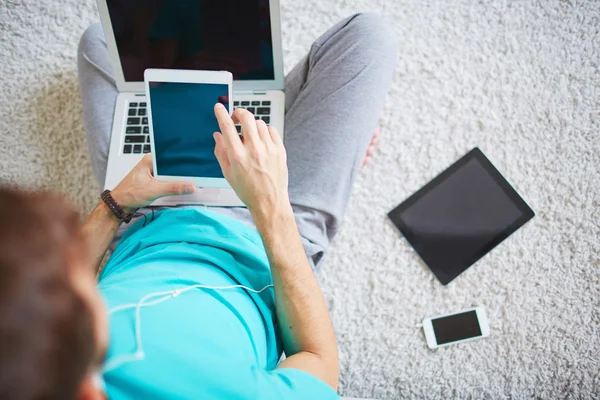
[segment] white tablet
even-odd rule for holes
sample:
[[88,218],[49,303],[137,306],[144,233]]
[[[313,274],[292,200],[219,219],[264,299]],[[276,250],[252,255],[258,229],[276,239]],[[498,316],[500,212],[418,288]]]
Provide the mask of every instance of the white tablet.
[[219,129],[213,106],[218,102],[222,103],[231,114],[233,110],[232,103],[232,74],[225,71],[214,71],[147,69],[144,74],[144,80],[146,92],[153,167],[155,178],[160,180],[187,181],[195,183],[197,187],[218,188],[230,188],[222,173],[219,163],[214,154],[215,143],[212,134]]

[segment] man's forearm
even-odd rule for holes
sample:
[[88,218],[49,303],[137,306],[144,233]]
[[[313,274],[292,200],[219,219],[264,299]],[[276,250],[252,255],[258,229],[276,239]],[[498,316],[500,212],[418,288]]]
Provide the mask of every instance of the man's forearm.
[[94,266],[97,270],[107,250],[117,231],[120,224],[120,220],[118,220],[102,200],[96,207],[88,217],[82,228],[83,235],[87,245],[90,258]]
[[[146,154],[134,168],[130,171],[116,188],[111,191],[111,195],[114,200],[126,213],[147,206],[160,197],[172,195],[180,195],[186,193],[193,193],[196,188],[194,183],[158,181],[153,176],[151,154]],[[87,219],[82,229],[89,250],[89,254],[94,263],[95,268],[98,268],[107,249],[114,237],[121,222],[101,200]]]
[[322,292],[307,259],[300,237],[291,207],[290,205],[279,212],[265,217],[255,217],[255,222],[263,240],[271,266],[274,284],[277,315],[286,353],[289,358],[282,363],[282,367],[294,367],[294,354],[304,358],[303,365],[314,356],[314,370],[309,371],[319,376],[336,390],[339,371],[337,346],[332,324]]

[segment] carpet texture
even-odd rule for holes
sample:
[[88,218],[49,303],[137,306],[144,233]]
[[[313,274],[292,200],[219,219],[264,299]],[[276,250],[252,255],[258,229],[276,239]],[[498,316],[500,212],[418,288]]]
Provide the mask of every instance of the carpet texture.
[[[600,398],[599,355],[600,257],[600,2],[588,0],[517,1],[499,0],[281,0],[286,73],[304,55],[313,40],[338,19],[358,11],[370,10],[384,14],[400,38],[397,72],[381,118],[382,138],[372,161],[360,174],[342,231],[334,242],[332,251],[320,274],[337,333],[341,362],[341,394],[380,399],[415,398]],[[98,196],[87,154],[76,75],[76,47],[80,35],[89,24],[98,19],[94,0],[0,0],[0,180],[26,186],[49,188],[66,193],[83,212],[90,211]],[[474,146],[479,146],[538,214],[535,218],[447,287],[441,286],[385,218],[387,212]],[[492,335],[487,339],[432,351],[427,348],[422,331],[415,326],[423,318],[478,305],[488,308]]]

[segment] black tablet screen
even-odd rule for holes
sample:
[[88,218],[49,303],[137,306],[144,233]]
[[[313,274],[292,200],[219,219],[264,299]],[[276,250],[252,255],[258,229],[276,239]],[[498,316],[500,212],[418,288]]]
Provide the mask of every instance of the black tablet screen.
[[222,170],[214,154],[215,141],[212,134],[220,129],[214,113],[214,105],[219,101],[228,109],[228,96],[229,88],[227,84],[191,83],[159,82],[149,82],[151,117],[157,170],[157,174],[165,176],[177,176],[211,178],[223,178]]
[[531,217],[533,213],[529,208],[479,150],[474,150],[404,203],[390,213],[390,217],[436,276],[445,284],[457,276]]

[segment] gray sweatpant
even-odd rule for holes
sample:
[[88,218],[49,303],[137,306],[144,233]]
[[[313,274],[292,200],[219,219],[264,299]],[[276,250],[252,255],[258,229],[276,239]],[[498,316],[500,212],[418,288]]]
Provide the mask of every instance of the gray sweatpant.
[[[332,239],[338,230],[349,200],[351,188],[376,126],[394,71],[397,45],[394,32],[385,20],[374,14],[355,14],[338,23],[314,42],[307,56],[285,77],[286,106],[284,143],[287,151],[289,174],[289,193],[304,246],[311,262],[315,267],[325,254]],[[113,76],[103,32],[100,24],[94,24],[87,29],[80,41],[78,52],[78,67],[85,126],[93,169],[99,184],[104,185],[115,102],[118,93]],[[211,210],[226,214],[253,226],[251,216],[246,208],[224,208],[212,207]],[[129,225],[123,224],[113,246]],[[150,208],[139,211],[146,214]]]

